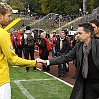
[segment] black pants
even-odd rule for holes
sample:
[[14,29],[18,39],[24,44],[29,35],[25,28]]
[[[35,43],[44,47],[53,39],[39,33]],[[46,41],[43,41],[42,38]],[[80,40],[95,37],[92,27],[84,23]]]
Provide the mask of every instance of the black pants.
[[[58,75],[63,75],[61,74],[66,75],[67,68],[66,67],[66,63],[62,63],[64,64],[58,64]],[[66,54],[64,53],[59,53],[58,51],[57,56],[60,56]]]
[[[34,60],[34,46],[25,46],[24,49],[24,55],[25,59],[29,59],[29,53],[30,55],[31,60]],[[26,67],[26,70],[29,71],[29,67]],[[35,68],[35,67],[34,66],[34,68]]]
[[84,92],[85,96],[85,99],[98,99],[99,97],[99,83],[94,84],[87,81],[86,83],[85,94]]
[[64,64],[58,64],[58,75],[63,75],[61,74],[66,75],[66,71],[67,67],[66,69],[66,63],[62,63]]
[[19,57],[23,58],[22,57],[23,46],[17,46],[17,53],[16,53]]
[[[43,71],[50,71],[50,66],[47,66],[43,65],[42,68]],[[44,60],[48,60],[48,55],[40,55],[40,58]]]

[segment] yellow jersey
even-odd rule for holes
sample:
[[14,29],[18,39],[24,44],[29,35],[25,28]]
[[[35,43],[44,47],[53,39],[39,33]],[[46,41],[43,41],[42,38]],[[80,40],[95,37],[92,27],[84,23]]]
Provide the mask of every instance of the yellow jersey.
[[8,62],[13,65],[24,66],[30,66],[28,67],[33,66],[37,65],[36,64],[36,60],[29,60],[23,59],[17,56],[19,55],[15,54],[15,52],[12,46],[11,39],[10,41],[10,36],[7,31],[0,27],[0,86],[1,86],[6,83],[9,82],[10,82],[9,71]]

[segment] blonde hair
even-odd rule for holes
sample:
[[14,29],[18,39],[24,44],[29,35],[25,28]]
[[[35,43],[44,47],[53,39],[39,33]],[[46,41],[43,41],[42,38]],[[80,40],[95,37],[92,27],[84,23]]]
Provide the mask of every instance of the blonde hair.
[[0,12],[3,16],[4,15],[8,12],[6,11],[12,11],[12,9],[7,3],[1,2],[0,3]]

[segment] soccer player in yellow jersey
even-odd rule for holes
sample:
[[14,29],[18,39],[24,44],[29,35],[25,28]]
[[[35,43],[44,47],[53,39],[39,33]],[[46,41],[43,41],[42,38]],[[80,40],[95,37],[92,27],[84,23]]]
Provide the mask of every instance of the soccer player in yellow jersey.
[[10,36],[7,31],[2,28],[2,26],[5,26],[9,24],[12,19],[11,14],[12,16],[12,8],[6,3],[0,2],[0,99],[11,99],[11,93],[10,82],[9,73],[8,62],[12,64],[12,65],[25,66],[33,66],[38,65],[39,63],[37,64],[36,61],[37,60],[29,60],[23,59],[19,57],[16,55],[12,46],[12,44],[10,40]]

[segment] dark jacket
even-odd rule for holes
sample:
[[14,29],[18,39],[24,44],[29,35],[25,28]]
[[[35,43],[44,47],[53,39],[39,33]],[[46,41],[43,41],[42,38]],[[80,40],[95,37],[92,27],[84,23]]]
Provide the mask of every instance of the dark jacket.
[[49,55],[49,51],[47,49],[46,40],[45,39],[41,39],[40,44],[38,42],[37,45],[39,48],[40,49],[42,50],[41,54],[40,52],[39,55],[45,57],[43,56],[48,56]]
[[66,37],[63,41],[62,39],[62,49],[60,51],[60,40],[59,38],[56,42],[56,46],[55,49],[56,47],[56,52],[65,53],[65,54],[69,52],[69,44],[67,40],[66,41]]
[[[82,66],[83,52],[83,44],[84,43],[80,42],[76,44],[70,52],[63,56],[58,57],[56,58],[50,59],[50,65],[54,64],[52,65],[57,64],[71,61],[75,59],[77,59],[77,79],[76,79],[74,87],[71,94],[70,99],[84,99],[83,96],[84,79],[82,75]],[[93,61],[98,70],[99,70],[99,40],[97,39],[92,39],[92,55]]]

